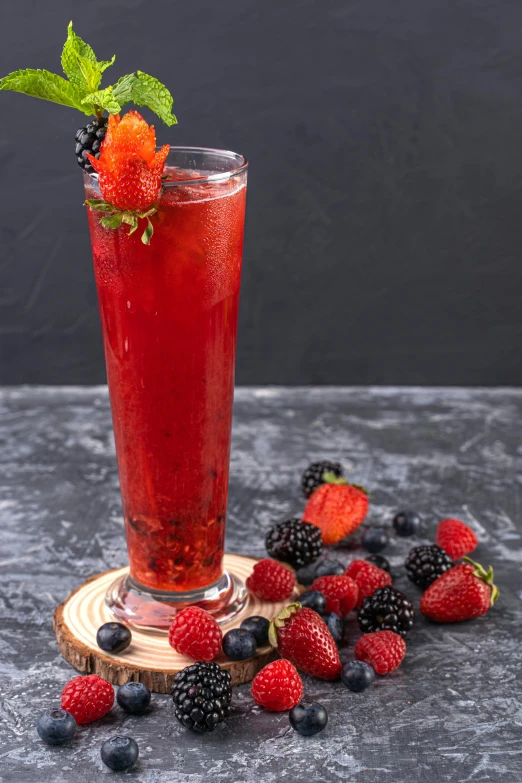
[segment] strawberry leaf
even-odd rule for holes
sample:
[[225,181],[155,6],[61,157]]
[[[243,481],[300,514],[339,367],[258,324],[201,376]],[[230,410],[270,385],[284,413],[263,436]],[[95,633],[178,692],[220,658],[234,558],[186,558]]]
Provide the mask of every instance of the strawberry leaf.
[[149,245],[154,231],[153,226],[149,218],[147,218],[147,226],[141,237],[141,241],[146,245]]
[[87,199],[84,203],[94,210],[102,211],[106,212],[110,212],[112,213],[116,211],[115,207],[101,199]]
[[95,112],[92,104],[82,102],[84,94],[78,86],[57,75],[45,70],[26,69],[13,72],[0,80],[0,90],[9,90],[74,108],[78,109],[86,115],[91,115]]
[[118,213],[101,218],[100,222],[105,228],[116,229],[121,225],[123,218],[123,213]]

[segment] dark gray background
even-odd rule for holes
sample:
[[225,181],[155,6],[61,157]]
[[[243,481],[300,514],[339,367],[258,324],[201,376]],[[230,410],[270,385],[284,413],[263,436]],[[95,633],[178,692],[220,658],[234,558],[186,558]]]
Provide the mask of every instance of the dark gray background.
[[[242,383],[522,384],[520,285],[522,281],[522,46],[522,6],[518,0],[247,0],[93,0],[83,2],[18,0],[0,9],[0,75],[21,67],[59,68],[59,56],[69,18],[102,58],[118,53],[110,80],[138,67],[165,81],[174,93],[178,127],[160,129],[160,142],[231,147],[248,155],[251,169],[237,380]],[[73,135],[82,118],[74,111],[3,92],[0,98],[0,383],[95,383],[105,378],[80,174],[72,154]]]

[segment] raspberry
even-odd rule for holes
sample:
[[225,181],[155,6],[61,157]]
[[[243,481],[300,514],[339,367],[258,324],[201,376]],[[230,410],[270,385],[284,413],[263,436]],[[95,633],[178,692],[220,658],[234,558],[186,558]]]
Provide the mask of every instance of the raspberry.
[[252,573],[246,582],[247,589],[254,595],[262,600],[274,602],[285,600],[291,596],[295,585],[295,574],[280,563],[274,560],[266,558],[262,560],[255,565]]
[[269,711],[281,711],[290,709],[300,702],[303,694],[303,685],[300,677],[295,667],[287,659],[279,659],[267,665],[257,674],[252,683],[251,692],[255,702]]
[[325,611],[329,613],[333,612],[342,617],[346,615],[353,610],[357,602],[359,592],[357,583],[348,576],[341,576],[331,575],[317,578],[312,584],[311,589],[318,591],[324,595],[326,599],[326,606]]
[[108,122],[107,133],[101,147],[98,159],[88,152],[84,154],[98,174],[99,186],[103,198],[114,207],[126,211],[143,211],[150,207],[157,198],[161,187],[161,178],[166,158],[170,148],[166,144],[156,153],[156,140],[154,126],[149,126],[138,112],[130,111],[120,120],[119,115],[110,115]]
[[179,653],[195,660],[210,662],[217,656],[221,649],[222,641],[222,632],[217,622],[209,613],[197,606],[191,606],[178,613],[173,620],[169,630],[169,644]]
[[397,669],[404,657],[406,652],[406,645],[403,639],[397,634],[391,631],[378,631],[378,632],[367,634],[361,637],[355,645],[355,657],[359,660],[364,662],[370,664],[377,674],[382,675],[389,673]]
[[472,552],[478,546],[478,538],[472,529],[459,519],[449,518],[441,521],[438,526],[436,536],[436,544],[446,552],[453,560],[457,560]]
[[114,704],[114,691],[112,685],[96,675],[87,676],[76,676],[65,685],[61,697],[61,707],[72,715],[78,724],[86,724],[99,719],[108,713]]
[[351,562],[345,571],[345,575],[349,576],[357,583],[359,591],[356,608],[360,608],[365,597],[371,595],[379,588],[392,584],[392,580],[391,575],[382,569],[365,560],[358,559]]

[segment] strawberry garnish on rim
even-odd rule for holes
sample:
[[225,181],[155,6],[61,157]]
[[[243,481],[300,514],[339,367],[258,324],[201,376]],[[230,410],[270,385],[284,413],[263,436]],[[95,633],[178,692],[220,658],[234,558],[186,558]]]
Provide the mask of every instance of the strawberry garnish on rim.
[[162,182],[161,178],[170,145],[165,145],[156,152],[156,138],[154,126],[149,126],[138,112],[131,110],[121,118],[117,115],[110,115],[106,136],[101,146],[99,159],[88,153],[86,155],[97,173],[102,200],[93,199],[86,202],[90,208],[109,214],[100,221],[105,228],[118,228],[122,222],[130,226],[130,235],[137,229],[139,219],[147,219],[147,227],[142,237],[143,243],[148,244],[153,230],[150,217],[156,210]]

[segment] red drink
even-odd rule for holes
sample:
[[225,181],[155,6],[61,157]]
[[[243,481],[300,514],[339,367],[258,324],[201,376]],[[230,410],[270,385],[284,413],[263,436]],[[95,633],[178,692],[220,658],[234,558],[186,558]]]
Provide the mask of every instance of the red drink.
[[216,582],[221,577],[225,527],[237,325],[246,191],[246,165],[216,181],[205,179],[208,174],[168,169],[169,179],[164,185],[150,246],[140,242],[141,229],[130,236],[125,225],[114,231],[100,225],[101,214],[88,210],[117,454],[131,575],[137,586],[164,592],[194,591]]

